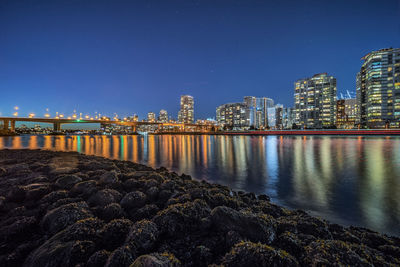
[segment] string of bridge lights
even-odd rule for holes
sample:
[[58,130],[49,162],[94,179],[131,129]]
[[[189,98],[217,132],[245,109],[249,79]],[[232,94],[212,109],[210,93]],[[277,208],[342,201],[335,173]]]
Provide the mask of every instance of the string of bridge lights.
[[[65,116],[64,114],[57,112],[53,118],[52,115],[51,115],[48,108],[46,108],[46,112],[44,114],[44,118],[65,119],[73,119],[84,120],[82,119],[91,120],[110,120],[110,118],[106,116],[100,114],[102,113],[95,112],[95,116],[88,115],[84,115],[81,113],[78,114],[75,109],[72,115],[68,116]],[[13,116],[17,118],[20,114],[19,110],[20,110],[19,106],[15,106],[13,110]],[[126,117],[122,118],[124,119],[119,119],[118,114],[114,113],[114,114],[113,120],[116,121],[122,120],[127,122],[128,118]],[[37,117],[35,113],[32,112],[28,114],[28,118],[33,118]]]

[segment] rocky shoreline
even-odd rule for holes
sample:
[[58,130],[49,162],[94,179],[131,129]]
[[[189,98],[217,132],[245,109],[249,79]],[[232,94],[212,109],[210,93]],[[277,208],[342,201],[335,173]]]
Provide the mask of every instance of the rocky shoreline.
[[139,164],[71,153],[34,150],[0,150],[0,266],[202,266],[338,266],[342,265],[359,266],[400,266],[400,238],[387,236],[360,227],[345,227],[313,217],[302,211],[292,211],[278,206],[270,202],[268,196],[232,191],[228,187],[192,180],[190,176],[177,174],[164,168],[155,169]]

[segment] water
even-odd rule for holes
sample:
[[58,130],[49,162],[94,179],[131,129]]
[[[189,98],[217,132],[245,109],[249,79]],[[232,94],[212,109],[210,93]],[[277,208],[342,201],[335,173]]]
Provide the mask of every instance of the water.
[[201,179],[230,186],[234,189],[269,195],[274,202],[294,209],[304,209],[315,215],[341,224],[362,226],[389,234],[400,235],[400,150],[400,137],[335,137],[323,136],[319,137],[287,136],[215,136],[165,135],[157,136],[32,136],[0,137],[0,148],[40,148],[64,151],[76,151],[87,154],[143,163],[155,167],[164,166],[171,170],[192,175],[195,179]]

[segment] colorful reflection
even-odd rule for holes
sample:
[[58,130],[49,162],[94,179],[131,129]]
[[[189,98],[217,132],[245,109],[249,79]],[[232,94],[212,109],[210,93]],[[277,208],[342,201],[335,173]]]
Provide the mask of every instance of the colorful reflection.
[[196,178],[227,185],[237,190],[250,191],[259,194],[264,193],[270,195],[275,202],[293,208],[305,209],[314,214],[339,223],[359,225],[392,234],[400,235],[400,198],[398,194],[400,190],[400,137],[353,137],[271,136],[267,137],[253,136],[239,136],[147,135],[139,136],[28,136],[0,137],[0,148],[19,149],[23,148],[72,151],[109,158],[125,160],[147,164],[153,167],[163,166],[173,171],[189,174]]

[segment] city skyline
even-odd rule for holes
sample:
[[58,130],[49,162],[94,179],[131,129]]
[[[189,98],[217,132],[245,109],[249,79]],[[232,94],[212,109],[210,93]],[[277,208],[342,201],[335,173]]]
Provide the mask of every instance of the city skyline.
[[[215,107],[227,102],[240,101],[244,95],[267,96],[286,106],[293,106],[292,91],[294,81],[302,77],[308,77],[316,73],[327,72],[336,77],[338,81],[337,93],[355,90],[355,75],[359,70],[362,63],[361,58],[369,52],[398,45],[400,25],[396,19],[400,12],[398,1],[391,1],[381,5],[379,1],[364,3],[354,12],[352,6],[343,2],[332,5],[311,1],[306,8],[296,2],[288,9],[281,4],[238,1],[233,4],[189,1],[183,2],[173,1],[166,5],[155,1],[146,4],[132,3],[100,3],[94,8],[89,2],[69,3],[63,1],[20,4],[10,1],[2,1],[0,11],[1,32],[0,55],[3,60],[0,66],[0,89],[6,102],[0,106],[1,115],[10,115],[14,106],[19,105],[22,113],[44,113],[47,107],[52,112],[68,113],[75,109],[83,113],[103,112],[111,115],[115,112],[124,116],[136,113],[143,119],[149,111],[167,110],[174,117],[178,115],[177,95],[190,94],[196,99],[196,118],[215,117]],[[384,14],[378,21],[373,15],[378,12]],[[172,36],[166,36],[163,32],[173,32]],[[384,38],[375,38],[378,31]],[[318,26],[312,21],[319,20]]]

